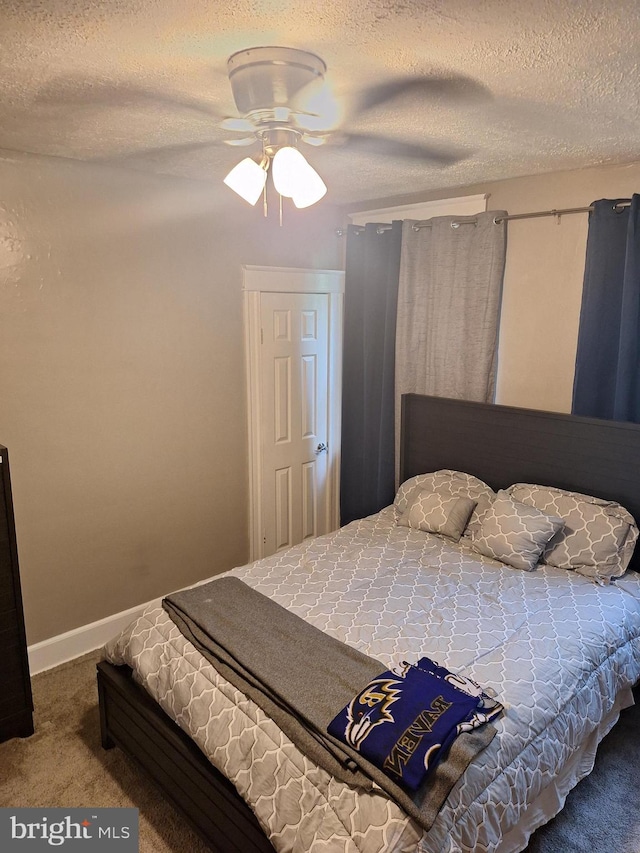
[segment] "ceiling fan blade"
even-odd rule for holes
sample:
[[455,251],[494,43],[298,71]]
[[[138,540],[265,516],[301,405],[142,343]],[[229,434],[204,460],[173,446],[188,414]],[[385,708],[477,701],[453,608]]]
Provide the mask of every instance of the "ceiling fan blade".
[[355,97],[355,101],[351,111],[353,115],[359,115],[369,110],[406,98],[434,101],[442,99],[451,100],[457,104],[491,99],[491,94],[486,87],[469,77],[460,75],[445,77],[423,77],[407,76],[368,87]]
[[231,146],[237,147],[248,146],[254,144],[258,141],[257,137],[253,135],[253,136],[236,139],[228,139],[224,140],[224,144]]
[[328,140],[328,135],[315,135],[304,133],[301,138],[303,142],[313,146],[320,146],[325,144]]
[[91,109],[109,107],[165,107],[185,109],[218,119],[223,118],[215,107],[197,99],[177,93],[155,91],[130,82],[99,80],[83,80],[76,77],[60,77],[41,88],[35,100],[39,103],[57,105],[68,104]]
[[247,119],[239,117],[227,117],[220,124],[221,129],[228,131],[247,133],[253,133],[254,129],[254,125]]
[[98,158],[98,162],[116,163],[131,162],[138,160],[161,158],[169,158],[198,151],[217,146],[219,141],[205,141],[186,143],[180,143],[172,145],[144,149],[114,157],[104,158]]
[[312,132],[317,131],[328,131],[337,127],[343,119],[343,110],[339,101],[336,97],[331,86],[326,80],[312,82],[302,89],[292,100],[292,117],[296,125],[303,130]]
[[427,161],[443,166],[451,165],[470,156],[470,152],[450,147],[445,148],[434,145],[427,145],[419,143],[410,143],[388,137],[379,136],[371,134],[345,133],[340,135],[339,143],[367,154]]

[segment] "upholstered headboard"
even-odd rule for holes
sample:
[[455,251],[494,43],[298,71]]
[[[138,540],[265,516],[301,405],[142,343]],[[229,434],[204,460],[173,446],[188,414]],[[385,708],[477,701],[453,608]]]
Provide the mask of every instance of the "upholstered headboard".
[[[400,468],[400,482],[416,474],[446,468],[467,472],[480,478],[496,490],[520,481],[555,486],[620,502],[640,523],[640,425],[616,422],[534,410],[410,394],[402,397],[402,430]],[[629,567],[640,570],[640,548],[637,548]]]

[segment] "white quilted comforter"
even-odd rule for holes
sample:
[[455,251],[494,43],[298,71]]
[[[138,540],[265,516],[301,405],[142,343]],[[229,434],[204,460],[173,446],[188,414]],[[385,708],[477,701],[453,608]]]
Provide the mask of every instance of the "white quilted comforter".
[[[161,609],[150,609],[105,648],[108,661],[131,665],[139,682],[199,745],[215,766],[229,778],[254,811],[276,850],[285,853],[448,853],[492,851],[551,782],[579,746],[597,732],[601,719],[617,712],[616,696],[640,678],[640,575],[630,574],[609,586],[600,586],[574,573],[540,565],[532,574],[509,568],[434,536],[397,525],[394,506],[376,515],[272,557],[230,572],[319,628],[379,660],[384,667],[425,655],[494,689],[507,710],[497,722],[498,736],[458,781],[430,831],[426,834],[381,792],[363,793],[337,782],[306,759],[261,710],[223,679],[180,633]],[[588,765],[574,774],[573,782],[589,770]]]

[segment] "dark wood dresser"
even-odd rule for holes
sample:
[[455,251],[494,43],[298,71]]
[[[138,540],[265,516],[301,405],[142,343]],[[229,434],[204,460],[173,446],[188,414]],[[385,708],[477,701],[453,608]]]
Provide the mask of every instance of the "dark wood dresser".
[[26,737],[33,733],[33,708],[19,574],[8,456],[7,449],[0,444],[0,742],[13,737]]

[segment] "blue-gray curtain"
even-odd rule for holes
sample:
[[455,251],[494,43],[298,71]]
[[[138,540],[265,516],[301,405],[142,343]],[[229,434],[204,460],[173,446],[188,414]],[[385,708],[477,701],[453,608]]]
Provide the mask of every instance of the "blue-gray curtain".
[[605,199],[594,202],[590,215],[574,384],[572,410],[574,414],[623,421],[640,422],[640,195],[634,193],[630,206],[619,206],[620,199]]
[[376,224],[367,224],[364,229],[349,225],[347,237],[345,276],[341,468],[341,524],[376,512],[393,501],[395,490],[394,453],[394,393],[396,316],[402,230],[402,222],[398,221],[383,230]]

